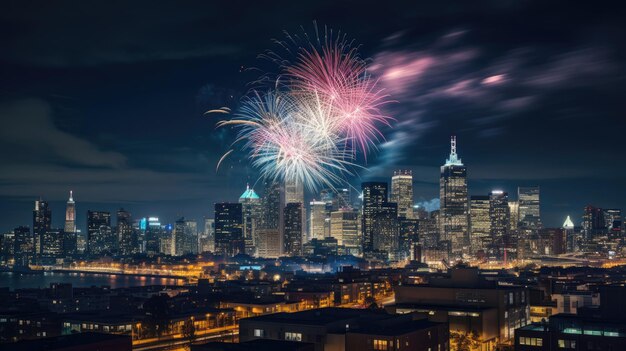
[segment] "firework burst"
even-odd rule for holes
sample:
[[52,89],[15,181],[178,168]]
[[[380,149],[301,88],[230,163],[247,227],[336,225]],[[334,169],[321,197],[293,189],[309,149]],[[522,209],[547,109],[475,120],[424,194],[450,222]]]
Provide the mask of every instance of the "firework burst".
[[[285,49],[287,56],[269,52],[262,56],[280,65],[277,78],[269,80],[272,84],[271,88],[262,87],[252,90],[232,119],[219,122],[217,127],[232,126],[238,127],[238,136],[234,144],[241,143],[244,150],[248,150],[252,163],[266,179],[301,183],[312,190],[322,186],[330,187],[343,182],[357,165],[356,160],[358,153],[366,157],[369,148],[375,147],[382,135],[380,125],[390,125],[391,118],[381,113],[381,107],[390,101],[367,72],[367,62],[359,57],[357,49],[341,35],[335,37],[326,30],[323,41],[318,38],[314,41],[287,35],[288,40],[278,44]],[[228,109],[223,108],[209,112],[230,113]],[[267,75],[261,82],[268,83]],[[229,150],[220,161],[229,154],[233,150]]]

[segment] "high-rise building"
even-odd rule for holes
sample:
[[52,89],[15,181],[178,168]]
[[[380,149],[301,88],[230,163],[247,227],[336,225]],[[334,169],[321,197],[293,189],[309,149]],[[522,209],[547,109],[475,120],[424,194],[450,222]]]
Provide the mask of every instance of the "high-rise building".
[[381,209],[387,202],[388,194],[387,183],[381,182],[366,182],[361,185],[362,193],[362,199],[363,203],[361,221],[363,251],[364,253],[373,252],[375,248],[374,242],[375,238],[379,233],[376,232],[377,227],[380,227],[376,222],[377,217],[381,211]]
[[529,186],[527,187],[518,187],[518,210],[519,226],[525,228],[536,230],[541,229],[542,225],[540,213],[540,186]]
[[33,231],[35,250],[35,254],[38,255],[42,254],[45,233],[51,229],[51,211],[48,205],[48,202],[40,199],[35,201],[35,208],[33,212]]
[[132,226],[132,220],[130,212],[127,211],[121,208],[117,212],[117,224],[116,231],[117,239],[119,243],[119,253],[123,255],[131,255],[137,252],[137,241],[135,233]]
[[310,213],[309,228],[309,240],[314,239],[323,239],[325,235],[325,230],[327,213],[326,208],[326,202],[314,200],[310,202],[309,215]]
[[411,254],[413,250],[419,243],[419,220],[414,218],[398,217],[398,250],[397,259],[402,260],[411,259]]
[[608,234],[610,238],[620,238],[622,234],[623,226],[623,221],[622,216],[621,209],[603,209],[603,215],[605,222],[605,226]]
[[103,211],[88,211],[87,213],[87,252],[91,255],[100,255],[106,253],[113,253],[115,244],[116,244],[115,235],[113,235],[111,227],[110,213]]
[[413,179],[411,170],[395,170],[391,182],[391,202],[397,203],[398,207],[398,216],[410,219],[414,218],[413,215]]
[[380,208],[375,211],[373,223],[373,247],[375,252],[386,253],[388,258],[393,260],[398,259],[399,238],[398,237],[398,227],[397,204],[390,202],[385,202]]
[[76,222],[76,217],[75,202],[73,198],[73,192],[70,190],[69,198],[66,204],[65,222],[64,229],[62,244],[63,246],[62,251],[65,256],[72,256],[78,253],[77,247],[78,245],[78,240]]
[[248,185],[240,197],[238,202],[242,204],[243,218],[243,231],[245,243],[245,249],[246,253],[252,256],[256,254],[256,243],[258,240],[258,236],[256,230],[259,224],[261,213],[261,199],[252,188]]
[[30,264],[34,254],[34,241],[29,226],[21,226],[14,229],[14,261],[16,266],[24,267]]
[[489,194],[490,204],[490,220],[491,240],[493,247],[493,251],[497,256],[499,258],[503,256],[505,250],[511,246],[509,234],[510,222],[510,218],[508,200],[508,193],[500,190],[494,190]]
[[518,201],[509,201],[510,224],[509,228],[510,230],[511,231],[516,231],[518,227],[519,223],[519,206]]
[[491,244],[491,228],[490,205],[490,196],[475,195],[470,197],[470,238],[471,250],[474,255],[490,246]]
[[[139,227],[143,227],[144,232],[145,248],[145,252],[149,255],[156,255],[162,252],[161,247],[161,240],[165,237],[165,239],[172,240],[163,235],[163,229],[160,222],[158,217],[149,217],[143,219]],[[166,250],[164,253],[170,254],[170,251]]]
[[304,203],[304,191],[302,182],[296,181],[285,181],[285,203]]
[[9,232],[0,234],[0,264],[7,265],[12,263],[14,258],[15,240],[15,236],[14,232]]
[[192,219],[186,219],[185,222],[185,246],[189,252],[189,253],[194,254],[198,254],[198,228],[197,221]]
[[62,229],[51,228],[45,232],[42,241],[41,257],[52,258],[59,258],[63,256],[63,243],[64,233]]
[[[345,248],[345,253],[350,255],[359,256],[361,255],[361,244],[359,228],[359,215],[357,211],[344,207],[331,213],[330,228],[331,231],[330,236],[337,240],[337,244]],[[316,238],[321,240],[324,238]]]
[[199,252],[215,252],[215,223],[213,218],[205,218],[205,222],[204,233],[200,240],[200,245]]
[[469,252],[469,223],[467,173],[467,169],[458,156],[456,150],[456,137],[452,135],[451,142],[451,152],[449,157],[441,168],[440,179],[440,240],[447,242],[451,256],[455,258],[461,257],[463,253]]
[[283,239],[282,226],[283,218],[281,188],[280,184],[275,182],[265,182],[265,192],[261,202],[261,218],[259,228],[258,238],[262,245],[257,246],[257,255],[261,257],[278,257],[282,252],[282,237]]
[[231,257],[245,252],[245,244],[243,234],[243,221],[242,204],[238,203],[215,203],[215,253]]
[[176,221],[173,229],[172,238],[172,242],[173,244],[171,248],[172,255],[179,256],[191,253],[191,250],[188,244],[186,224],[185,218],[181,217]]
[[303,226],[302,219],[302,215],[303,207],[301,203],[287,203],[284,209],[284,230],[283,228],[284,236],[284,254],[292,256],[300,256],[302,253]]
[[606,231],[606,222],[604,218],[604,213],[603,209],[589,205],[584,208],[583,220],[582,224],[583,234],[585,240],[591,240],[598,236],[604,235]]

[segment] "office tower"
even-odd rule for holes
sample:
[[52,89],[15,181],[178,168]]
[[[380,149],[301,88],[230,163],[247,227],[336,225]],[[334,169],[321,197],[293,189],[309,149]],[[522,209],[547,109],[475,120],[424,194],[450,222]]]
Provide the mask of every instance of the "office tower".
[[185,236],[186,226],[184,217],[181,217],[176,221],[173,229],[172,238],[172,245],[171,249],[172,255],[179,256],[190,253],[186,245],[186,240]]
[[337,208],[344,208],[342,207],[350,208],[352,207],[351,200],[351,192],[349,188],[342,188],[340,189],[336,189],[335,195],[335,201],[337,205]]
[[451,142],[451,152],[449,157],[441,168],[440,179],[440,240],[445,241],[449,248],[450,253],[453,258],[459,258],[464,253],[468,251],[468,241],[469,234],[467,170],[462,161],[458,156],[456,150],[456,137],[452,135]]
[[256,249],[256,241],[258,240],[256,230],[259,224],[261,213],[261,199],[252,188],[248,185],[240,197],[238,202],[242,204],[243,218],[243,232],[245,244],[245,252],[249,255],[254,256]]
[[528,187],[518,187],[518,208],[519,216],[518,214],[519,222],[521,227],[536,230],[541,229],[542,225],[540,214],[540,190],[539,186],[530,186]]
[[310,202],[309,215],[310,213],[309,228],[309,240],[314,239],[323,239],[325,235],[326,217],[327,217],[326,202],[322,201],[317,201],[315,200]]
[[302,182],[294,181],[285,181],[285,204],[292,203],[304,203],[304,193],[303,186]]
[[303,207],[301,203],[287,203],[284,209],[284,241],[284,254],[292,256],[300,256],[302,253],[302,241],[303,237],[302,224],[302,211]]
[[213,218],[205,218],[205,222],[204,233],[203,237],[200,240],[200,252],[215,252],[215,224]]
[[408,170],[395,170],[391,182],[391,202],[397,203],[398,207],[398,216],[410,219],[414,218],[413,215],[413,184],[412,171]]
[[117,222],[116,233],[117,239],[119,243],[119,253],[122,255],[131,255],[136,252],[136,241],[135,232],[132,226],[132,220],[130,212],[127,211],[121,208],[117,212]]
[[47,202],[40,199],[35,202],[35,208],[33,212],[33,226],[34,246],[35,254],[39,256],[42,252],[43,246],[43,238],[46,232],[48,232],[51,228],[51,210],[50,210]]
[[215,248],[216,253],[224,256],[231,257],[245,252],[245,244],[243,236],[243,221],[242,204],[238,203],[215,203]]
[[[158,255],[161,251],[161,246],[160,241],[162,237],[162,231],[161,224],[158,217],[150,217],[143,219],[143,223],[139,225],[144,231],[145,253],[149,255]],[[167,250],[165,253],[170,254]]]
[[77,247],[78,243],[76,221],[76,216],[75,203],[73,199],[73,193],[74,192],[70,191],[68,200],[66,204],[65,222],[64,229],[62,244],[63,246],[62,250],[64,255],[69,257],[77,254]]
[[387,183],[381,182],[366,182],[361,185],[362,193],[362,202],[363,200],[361,223],[363,251],[365,253],[376,251],[375,238],[380,234],[377,231],[381,225],[376,222],[382,211],[382,207],[388,203],[387,200],[388,196]]
[[113,252],[115,241],[115,237],[112,233],[111,226],[110,213],[102,211],[87,211],[87,252],[91,255],[99,255]]
[[[273,182],[266,182],[265,187],[265,194],[262,199],[261,212],[261,217],[258,236],[263,245],[259,245],[257,255],[261,257],[278,257],[282,252],[282,228],[281,224],[283,219],[281,188],[280,184]],[[270,256],[263,256],[265,255],[272,255]]]
[[609,238],[620,238],[622,233],[622,216],[621,209],[603,209],[603,215],[605,222],[605,227],[608,234]]
[[411,259],[411,254],[413,250],[419,243],[419,220],[412,218],[398,217],[398,252],[397,259],[400,260]]
[[59,258],[63,256],[63,244],[64,232],[60,229],[50,228],[45,232],[42,240],[42,244],[41,257],[52,258]]
[[192,219],[187,219],[189,220],[185,220],[185,246],[189,253],[194,254],[198,254],[198,228],[197,221]]
[[13,262],[14,257],[15,241],[15,236],[14,232],[8,232],[0,235],[0,263],[4,265],[8,265]]
[[562,229],[565,230],[566,240],[566,252],[577,252],[578,244],[574,229],[575,229],[574,223],[572,221],[569,215],[568,215],[565,220],[562,226]]
[[14,260],[16,266],[28,266],[31,262],[34,252],[34,239],[28,226],[20,226],[14,229]]
[[585,240],[591,240],[598,236],[601,236],[605,234],[606,226],[606,222],[604,218],[604,213],[602,209],[589,205],[584,208],[583,220],[582,224],[583,230],[583,235]]
[[490,197],[488,196],[475,195],[470,197],[470,241],[472,254],[476,255],[479,251],[483,251],[491,245],[491,228],[490,205]]
[[[345,207],[331,213],[330,226],[330,236],[336,239],[339,246],[344,246],[346,255],[361,256],[361,244],[359,228],[359,216],[358,212],[352,209]],[[320,240],[324,238],[316,238]]]
[[510,224],[509,228],[512,232],[513,231],[517,230],[519,222],[519,206],[518,201],[509,201]]
[[493,251],[497,256],[499,258],[503,257],[504,253],[510,246],[509,227],[510,229],[510,218],[508,200],[508,193],[498,190],[494,190],[489,194],[490,204],[490,223],[492,247]]
[[398,259],[398,251],[399,243],[398,232],[397,203],[385,202],[380,208],[375,211],[373,223],[373,246],[375,252],[386,253],[388,258],[393,260]]
[[418,231],[418,237],[420,245],[424,248],[433,249],[438,247],[440,230],[438,226],[439,222],[439,210],[435,210],[428,214],[426,218],[419,220]]

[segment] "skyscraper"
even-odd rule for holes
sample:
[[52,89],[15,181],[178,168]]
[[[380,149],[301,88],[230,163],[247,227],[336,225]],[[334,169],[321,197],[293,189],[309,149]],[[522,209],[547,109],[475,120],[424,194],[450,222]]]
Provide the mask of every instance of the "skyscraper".
[[265,182],[265,192],[261,202],[261,217],[258,234],[258,239],[260,243],[257,248],[257,255],[261,257],[278,257],[282,252],[282,224],[283,218],[281,188],[280,184],[276,182]]
[[34,241],[29,226],[21,226],[14,229],[14,260],[16,266],[23,267],[28,266],[31,262],[34,252]]
[[137,251],[137,241],[136,237],[135,232],[132,226],[132,220],[130,212],[127,211],[121,208],[117,212],[117,224],[116,231],[117,239],[119,243],[119,253],[123,255],[131,255]]
[[304,203],[304,191],[302,182],[292,181],[285,181],[285,203]]
[[205,218],[204,234],[200,240],[200,245],[199,252],[215,252],[215,224],[213,218]]
[[510,221],[510,217],[508,201],[508,193],[498,190],[494,190],[489,194],[490,204],[490,228],[493,253],[499,258],[502,258],[506,249],[510,247],[510,239],[509,235]]
[[540,213],[540,190],[539,186],[530,186],[526,187],[518,187],[518,207],[520,227],[536,230],[541,229],[542,225]]
[[77,237],[76,216],[75,203],[73,199],[73,192],[70,190],[69,198],[66,204],[65,224],[64,229],[63,247],[63,251],[66,256],[71,256],[77,254]]
[[[143,224],[139,226],[143,228],[144,232],[145,248],[145,252],[149,255],[155,255],[161,253],[161,240],[163,235],[163,231],[158,217],[150,217],[143,219]],[[166,253],[170,254],[170,252],[166,252]]]
[[471,250],[474,255],[480,251],[485,249],[491,245],[491,229],[490,206],[490,200],[489,196],[476,195],[470,197],[470,238]]
[[301,203],[287,203],[284,209],[284,253],[291,256],[300,256],[302,253],[302,241],[303,237],[302,224],[302,211],[303,207]]
[[373,247],[375,252],[382,253],[386,253],[386,257],[393,260],[398,259],[399,239],[397,208],[397,203],[386,202],[381,205],[381,207],[374,211],[373,230]]
[[172,255],[179,256],[190,253],[190,249],[187,244],[186,222],[183,216],[176,221],[173,229],[172,242]]
[[604,218],[604,212],[602,208],[598,208],[591,205],[589,205],[584,208],[583,220],[582,225],[584,239],[588,241],[593,239],[598,236],[604,235],[606,231],[606,222]]
[[358,212],[352,209],[343,207],[331,213],[331,222],[330,227],[331,231],[330,235],[337,240],[337,244],[345,247],[345,253],[356,256],[361,256],[361,243],[359,229],[359,219]]
[[440,240],[447,242],[451,256],[455,258],[461,257],[463,253],[467,253],[469,248],[468,239],[469,233],[467,174],[467,170],[462,161],[458,156],[456,150],[456,137],[452,135],[451,142],[451,152],[449,157],[441,168],[440,179]]
[[259,224],[261,213],[261,199],[252,188],[248,185],[240,197],[238,202],[242,204],[243,218],[243,231],[245,243],[245,252],[250,255],[255,255],[256,251],[255,245],[258,240],[256,230]]
[[322,201],[317,201],[315,200],[310,202],[309,215],[310,213],[309,228],[309,240],[314,239],[323,239],[325,235],[326,209],[326,202]]
[[40,199],[35,201],[35,208],[33,212],[33,230],[35,255],[39,255],[42,253],[45,233],[51,229],[51,210],[50,210],[47,202]]
[[99,255],[105,253],[110,253],[113,251],[115,242],[111,227],[110,213],[102,211],[87,211],[87,252],[91,255]]
[[376,219],[383,205],[387,203],[388,194],[387,183],[381,182],[366,182],[361,185],[363,203],[361,221],[363,252],[366,253],[371,252],[375,250],[374,243],[374,238],[378,233],[375,232],[377,224]]
[[63,241],[64,233],[62,229],[49,228],[44,234],[42,242],[41,257],[50,258],[59,258],[63,256]]
[[413,184],[412,171],[408,170],[395,170],[391,182],[391,202],[397,203],[398,207],[398,216],[410,219],[414,218],[413,215]]
[[398,217],[398,250],[397,259],[400,260],[411,259],[411,254],[413,250],[419,243],[419,220],[414,218]]
[[242,204],[238,203],[215,203],[215,249],[216,253],[230,257],[245,252],[245,246],[243,234],[243,221]]

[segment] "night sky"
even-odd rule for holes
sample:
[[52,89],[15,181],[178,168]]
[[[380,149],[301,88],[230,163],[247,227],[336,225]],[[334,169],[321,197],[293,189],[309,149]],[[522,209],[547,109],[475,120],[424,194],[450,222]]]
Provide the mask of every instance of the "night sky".
[[83,229],[87,210],[115,210],[123,205],[137,217],[156,215],[171,223],[180,215],[200,220],[211,215],[214,201],[235,201],[248,183],[255,183],[258,177],[242,154],[233,154],[216,174],[216,164],[235,136],[227,129],[214,129],[219,117],[202,115],[206,110],[223,106],[236,108],[250,81],[258,77],[258,54],[275,46],[271,39],[284,39],[284,32],[313,31],[314,25],[340,30],[361,44],[361,54],[371,59],[371,72],[395,102],[386,111],[397,120],[393,128],[384,130],[386,139],[353,183],[358,188],[361,180],[387,180],[394,168],[410,168],[414,171],[416,201],[430,202],[438,196],[439,168],[449,153],[449,135],[457,134],[459,153],[469,170],[469,193],[477,196],[498,188],[509,192],[515,200],[517,185],[541,185],[544,224],[557,227],[569,213],[578,223],[584,204],[626,209],[625,119],[626,115],[626,12],[610,1],[495,1],[371,1],[219,1],[155,1],[4,1],[0,7],[0,229],[5,232],[19,225],[32,225],[33,201],[40,196],[52,203],[53,227],[63,227],[64,205],[69,189],[74,189],[79,227]]

